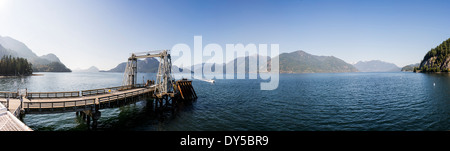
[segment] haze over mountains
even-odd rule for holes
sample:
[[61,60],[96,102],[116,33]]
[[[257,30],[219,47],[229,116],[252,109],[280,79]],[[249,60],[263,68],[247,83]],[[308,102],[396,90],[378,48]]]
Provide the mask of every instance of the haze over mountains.
[[[353,65],[349,64],[342,60],[333,56],[319,56],[313,55],[301,50],[288,53],[283,53],[277,56],[280,62],[280,73],[328,73],[351,72],[396,72],[402,70],[394,64],[385,62],[379,60],[365,61],[360,61]],[[10,37],[4,37],[0,36],[0,56],[9,55],[16,57],[23,57],[33,64],[33,68],[34,72],[72,72],[60,60],[56,55],[50,54],[38,56],[23,43]],[[267,57],[267,64],[257,64],[255,68],[249,66],[249,60],[258,60],[258,57],[265,58],[262,56],[252,55],[235,59],[225,64],[218,64],[216,67],[224,69],[221,71],[215,71],[214,64],[199,64],[182,69],[191,72],[202,72],[207,73],[211,71],[215,73],[226,73],[226,68],[232,66],[235,73],[256,73],[267,66],[269,72],[271,68],[270,66],[271,58]],[[159,62],[156,58],[147,58],[143,60],[138,60],[138,68],[139,72],[150,73],[154,73],[158,72]],[[126,62],[118,64],[115,68],[102,72],[124,72],[126,67]],[[98,68],[92,67],[85,70],[78,69],[77,72],[99,72]],[[238,71],[237,67],[245,66],[245,71]],[[180,70],[177,66],[173,65],[173,70]],[[245,62],[238,62],[239,59],[245,60]],[[212,70],[204,70],[209,67]],[[232,65],[234,61],[234,66]]]
[[30,49],[23,43],[10,37],[5,36],[5,37],[0,36],[0,56],[9,55],[13,56],[14,57],[20,57],[25,58],[29,61],[28,62],[32,63],[34,73],[35,72],[71,72],[71,70],[66,67],[59,59],[56,55],[52,54],[42,55],[44,56],[38,56]]
[[[143,60],[138,60],[137,63],[138,72],[149,73],[156,73],[158,72],[159,62],[157,59],[153,58],[147,58]],[[109,70],[103,71],[101,72],[124,72],[127,64],[127,62],[123,62],[119,64],[114,68]]]
[[289,53],[283,53],[279,55],[280,67],[280,73],[328,73],[351,72],[357,72],[358,70],[350,64],[349,64],[342,60],[333,56],[320,56],[312,55],[301,50]]
[[89,67],[91,68],[83,69],[74,69],[73,72],[99,72],[100,71],[97,67],[93,66]]
[[[377,60],[369,61],[361,61],[353,65],[333,56],[321,56],[313,55],[301,50],[300,50],[289,53],[283,53],[278,56],[280,61],[279,67],[280,73],[331,73],[354,72],[399,72],[400,68],[394,64],[382,61]],[[262,69],[263,69],[265,65],[257,64],[257,71],[255,68],[249,69],[248,62],[250,58],[255,60],[259,56],[254,55],[245,57],[246,64],[238,64],[236,59],[234,59],[234,69],[236,73],[239,73],[236,68],[239,66],[245,66],[245,73],[256,73]],[[220,64],[218,67],[222,66],[224,70],[223,72],[215,72],[218,73],[226,73],[225,68],[232,65],[230,60],[224,67],[224,64]],[[202,65],[198,64],[193,66],[194,72],[201,72],[202,68],[201,69]],[[267,57],[268,68],[269,72],[271,69],[270,65],[271,59],[270,57]],[[213,64],[203,64],[203,68],[204,67],[211,67],[214,71]],[[203,72],[210,71],[203,69]]]
[[[202,72],[203,69],[203,73],[227,73],[227,68],[233,69],[233,73],[253,73],[262,72],[262,69],[265,69],[266,64],[261,64],[261,65],[257,62],[258,58],[258,57],[266,59],[269,64],[271,60],[271,58],[270,57],[257,55],[250,55],[252,56],[240,57],[236,58],[233,60],[225,64],[220,64],[214,65],[216,64],[211,63],[207,63],[197,64],[193,66],[187,68],[191,68],[194,72]],[[256,62],[253,63],[256,63],[250,66],[249,61],[251,60]],[[244,69],[242,70],[237,68],[239,67],[244,67]],[[244,62],[240,61],[240,62],[237,60],[243,60]],[[218,68],[216,71],[216,65],[217,67]],[[270,71],[270,66],[268,68]],[[219,70],[222,69],[224,70]]]
[[372,60],[370,61],[360,61],[353,65],[355,67],[361,72],[397,72],[401,71],[401,68],[392,63],[390,63],[378,60]]
[[[280,73],[327,73],[350,72],[359,72],[356,68],[342,60],[333,56],[318,56],[309,54],[301,50],[289,53],[283,53],[278,56],[280,60]],[[267,70],[270,71],[271,69],[270,62],[271,64],[271,58],[266,56],[251,55],[253,56],[240,57],[233,60],[225,64],[217,64],[218,69],[222,68],[223,70],[216,71],[214,64],[209,63],[197,64],[190,67],[185,68],[184,70],[196,72],[211,73],[209,72],[218,73],[227,73],[226,70],[227,67],[233,67],[235,73],[254,73],[261,72],[267,65]],[[139,72],[150,72],[157,73],[159,63],[158,60],[152,58],[148,58],[145,60],[138,60],[138,68]],[[267,59],[267,64],[260,64],[256,63],[256,66],[249,67],[249,60],[258,60],[258,57]],[[126,62],[123,62],[116,67],[105,72],[124,72],[126,66]],[[241,67],[244,66],[245,71],[238,71],[237,67]],[[245,62],[238,62],[239,59],[245,60]],[[174,65],[173,69],[176,70],[179,68]],[[210,70],[205,70],[210,67]]]
[[405,66],[400,70],[403,71],[414,71],[414,68],[418,68],[420,65],[420,63],[416,63],[414,64],[410,64]]

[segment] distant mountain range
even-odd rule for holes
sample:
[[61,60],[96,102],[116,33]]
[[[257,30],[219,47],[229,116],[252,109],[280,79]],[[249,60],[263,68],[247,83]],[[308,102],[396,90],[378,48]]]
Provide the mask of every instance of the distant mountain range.
[[73,72],[99,72],[100,71],[97,67],[93,66],[87,69],[74,69]]
[[[342,60],[333,56],[317,56],[309,54],[303,51],[299,50],[294,52],[288,53],[283,53],[278,56],[280,60],[280,73],[326,73],[349,72],[359,72],[356,68]],[[184,70],[198,72],[209,73],[207,72],[211,70],[204,70],[209,67],[215,73],[226,73],[226,67],[230,67],[234,61],[234,72],[239,73],[242,72],[237,70],[237,67],[245,66],[245,70],[244,73],[256,73],[265,67],[268,64],[261,65],[257,64],[256,68],[249,68],[249,60],[257,60],[257,58],[262,56],[253,55],[244,57],[237,58],[225,64],[218,64],[217,68],[222,68],[222,71],[218,71],[214,68],[214,64],[197,64],[193,66],[185,68]],[[159,61],[153,58],[148,58],[144,60],[138,60],[138,72],[148,72],[155,73],[158,71]],[[103,72],[124,72],[126,67],[126,61],[118,65],[114,68]],[[270,64],[271,58],[266,56],[268,61],[266,62],[269,64],[268,69],[270,72],[271,68]],[[238,63],[237,59],[243,59],[245,60],[245,63]],[[179,67],[173,66],[173,70],[179,70]]]
[[342,60],[333,56],[320,56],[312,55],[301,50],[289,53],[283,53],[279,55],[280,66],[280,73],[328,73],[351,72],[357,72],[358,70],[350,64],[349,64]]
[[34,73],[35,72],[71,72],[71,70],[66,67],[59,59],[56,55],[52,54],[42,55],[44,56],[38,56],[30,49],[23,43],[10,37],[4,37],[0,36],[0,57],[6,55],[10,55],[14,57],[18,57],[25,58],[29,61],[28,62],[32,63]]
[[374,60],[370,61],[360,61],[353,65],[356,68],[361,72],[398,72],[402,70],[397,66],[395,64],[382,61],[378,60]]
[[[153,58],[147,58],[143,60],[138,60],[137,63],[138,72],[149,73],[156,73],[158,72],[159,62],[157,59]],[[122,62],[114,68],[109,70],[103,71],[100,72],[124,72],[127,64],[127,62]]]
[[[220,71],[216,71],[215,64],[209,63],[197,64],[191,67],[189,67],[193,70],[194,74],[196,72],[202,72],[203,69],[203,73],[227,73],[226,71],[227,69],[225,68],[233,66],[233,73],[256,73],[262,69],[265,64],[263,65],[256,64],[256,68],[251,67],[253,68],[250,69],[249,64],[249,60],[257,60],[259,56],[260,57],[262,58],[266,57],[268,63],[269,62],[271,61],[270,57],[265,56],[251,55],[253,56],[240,57],[236,58],[232,61],[229,62],[225,64],[217,64],[217,68],[221,68],[224,70]],[[244,67],[244,71],[238,71],[238,67],[242,67],[243,66]],[[243,59],[245,62],[238,62],[239,59]],[[270,65],[268,69],[270,70]],[[234,64],[234,65],[231,64],[235,63]]]

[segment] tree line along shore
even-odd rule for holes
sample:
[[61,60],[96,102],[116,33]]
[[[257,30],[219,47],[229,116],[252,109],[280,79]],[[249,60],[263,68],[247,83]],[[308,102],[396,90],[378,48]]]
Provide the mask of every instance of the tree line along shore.
[[0,76],[27,76],[32,75],[33,71],[32,66],[32,64],[28,62],[28,60],[24,58],[8,56],[3,56],[0,60]]

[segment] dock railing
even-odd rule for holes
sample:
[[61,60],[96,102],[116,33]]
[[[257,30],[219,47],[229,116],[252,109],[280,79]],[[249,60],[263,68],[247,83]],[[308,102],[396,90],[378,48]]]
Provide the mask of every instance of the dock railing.
[[6,101],[8,100],[0,100],[0,104],[4,105],[7,109],[8,107],[8,103],[10,103]]
[[80,96],[79,91],[67,91],[65,92],[28,92],[27,94],[27,98],[59,98],[74,97],[78,97]]
[[[90,107],[88,106],[94,105],[101,104],[109,102],[113,102],[119,100],[125,99],[131,97],[133,97],[144,94],[147,90],[137,90],[139,91],[134,91],[105,96],[104,97],[85,99],[76,100],[70,101],[59,101],[37,102],[23,102],[23,109],[27,112],[43,112],[64,111],[70,111],[80,109],[90,109]],[[96,98],[98,100],[98,102],[96,102]]]
[[19,108],[16,108],[13,112],[9,111],[16,117],[19,117],[20,115],[20,114],[22,107],[22,103],[17,107]]
[[143,88],[144,86],[144,84],[136,84],[134,85],[122,86],[106,88],[99,89],[85,90],[81,91],[81,96],[86,96],[95,95],[111,93],[115,91],[120,91],[129,90],[135,88]]
[[31,109],[37,109],[38,111],[42,111],[42,109],[46,109],[53,110],[57,108],[59,108],[65,110],[65,109],[70,107],[71,108],[84,107],[85,109],[88,105],[92,105],[95,104],[95,99],[82,99],[84,100],[65,101],[60,101],[42,102],[24,102],[24,104],[23,108],[27,111]]
[[0,103],[6,107],[6,111],[7,110],[12,113],[15,117],[19,117],[21,109],[22,109],[22,104],[18,104],[20,105],[13,111],[12,112],[9,108],[9,99],[5,99],[7,100],[0,100]]
[[0,98],[9,98],[7,97],[12,98],[16,98],[18,96],[17,92],[0,92]]

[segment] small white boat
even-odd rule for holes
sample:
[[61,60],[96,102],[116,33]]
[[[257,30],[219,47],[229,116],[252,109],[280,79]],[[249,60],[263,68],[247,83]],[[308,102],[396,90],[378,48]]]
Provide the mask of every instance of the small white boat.
[[209,79],[210,80],[205,80],[206,82],[215,83],[215,80]]
[[196,79],[207,82],[211,83],[215,83],[215,80],[211,79],[197,78],[193,78]]

